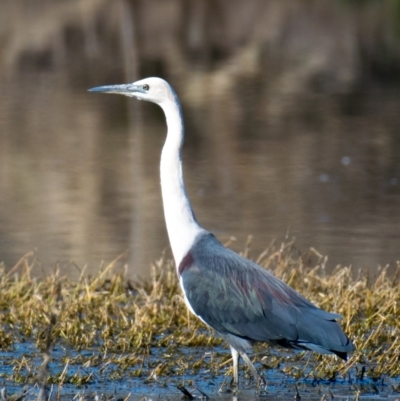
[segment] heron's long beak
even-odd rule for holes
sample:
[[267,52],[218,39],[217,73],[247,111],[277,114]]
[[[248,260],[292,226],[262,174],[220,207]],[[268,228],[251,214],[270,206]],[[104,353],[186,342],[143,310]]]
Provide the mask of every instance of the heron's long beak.
[[108,93],[116,94],[120,94],[130,96],[135,96],[135,94],[140,93],[145,93],[145,92],[141,86],[133,84],[120,84],[122,85],[117,85],[101,86],[92,88],[87,91],[91,92]]

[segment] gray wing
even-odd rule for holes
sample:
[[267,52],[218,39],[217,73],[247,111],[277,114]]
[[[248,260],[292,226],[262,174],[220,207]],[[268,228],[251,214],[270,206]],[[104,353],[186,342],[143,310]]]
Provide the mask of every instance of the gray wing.
[[222,334],[229,334],[253,341],[269,341],[291,346],[303,343],[313,343],[329,351],[334,350],[340,353],[352,350],[351,344],[335,320],[342,316],[324,311],[315,306],[290,287],[264,269],[221,245],[212,235],[208,234],[197,241],[181,264],[180,269],[182,283],[187,299],[194,311],[198,315],[209,325]]

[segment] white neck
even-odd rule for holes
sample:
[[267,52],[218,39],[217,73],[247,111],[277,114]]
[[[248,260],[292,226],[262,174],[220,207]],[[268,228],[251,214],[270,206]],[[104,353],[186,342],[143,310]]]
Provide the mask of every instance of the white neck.
[[166,225],[171,246],[177,269],[182,260],[190,249],[199,233],[205,232],[199,225],[194,215],[185,189],[182,172],[181,150],[183,143],[184,135],[184,131],[181,108],[177,98],[175,96],[176,102],[169,99],[159,105],[163,108],[166,118],[168,130],[166,141],[162,151],[160,168],[162,195]]

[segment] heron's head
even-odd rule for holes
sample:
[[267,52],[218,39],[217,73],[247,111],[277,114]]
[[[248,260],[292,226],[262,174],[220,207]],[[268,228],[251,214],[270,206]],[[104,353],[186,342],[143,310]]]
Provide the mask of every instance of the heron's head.
[[146,100],[154,103],[161,104],[166,101],[174,99],[175,93],[169,84],[161,78],[152,77],[140,80],[130,84],[102,86],[89,89],[90,92],[95,92],[119,94],[131,97],[135,97],[141,100]]

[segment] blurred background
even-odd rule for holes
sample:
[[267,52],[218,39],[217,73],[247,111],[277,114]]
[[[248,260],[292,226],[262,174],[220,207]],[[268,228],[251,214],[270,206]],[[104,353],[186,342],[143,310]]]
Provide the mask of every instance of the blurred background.
[[166,130],[163,114],[157,106],[118,96],[86,93],[93,86],[130,82],[149,76],[159,76],[169,81],[182,99],[187,133],[183,156],[186,186],[199,222],[224,242],[235,236],[230,246],[237,251],[244,250],[249,235],[253,236],[250,256],[255,258],[273,241],[294,240],[300,254],[312,247],[328,257],[328,269],[340,264],[362,269],[395,264],[400,255],[400,0],[322,2],[318,0],[67,0],[1,0],[0,5],[0,260],[11,269],[26,252],[33,251],[39,262],[35,275],[44,274],[58,265],[64,275],[76,276],[85,265],[90,273],[121,255],[120,263],[129,265],[129,277],[146,276],[153,261],[170,252],[163,216],[159,183],[159,158]]

